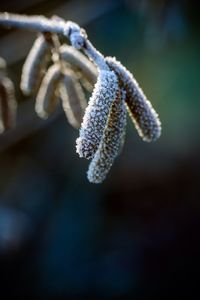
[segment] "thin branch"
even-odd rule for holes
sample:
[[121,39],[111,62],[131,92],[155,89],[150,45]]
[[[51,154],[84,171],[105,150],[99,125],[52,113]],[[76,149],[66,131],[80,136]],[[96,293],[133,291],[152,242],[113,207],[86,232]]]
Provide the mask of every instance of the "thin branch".
[[41,32],[50,32],[60,34],[69,39],[73,47],[77,49],[82,49],[89,58],[96,64],[99,69],[109,70],[109,68],[105,62],[103,55],[98,51],[95,48],[92,44],[88,41],[86,32],[79,25],[75,23],[70,21],[66,21],[60,18],[54,16],[51,20],[43,16],[30,16],[14,14],[9,13],[5,12],[6,13],[0,13],[0,25],[7,27],[12,27]]
[[21,15],[4,12],[5,13],[0,13],[0,25],[2,25],[6,27],[12,27],[24,29],[33,31],[46,32],[51,32],[64,35],[68,38],[72,27],[76,26],[76,30],[80,30],[80,27],[76,24],[70,21],[65,22],[64,20],[60,19],[49,19],[43,16],[31,16]]

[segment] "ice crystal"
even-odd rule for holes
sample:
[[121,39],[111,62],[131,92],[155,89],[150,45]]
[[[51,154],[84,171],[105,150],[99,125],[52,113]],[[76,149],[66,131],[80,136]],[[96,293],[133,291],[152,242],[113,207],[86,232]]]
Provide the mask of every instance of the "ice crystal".
[[161,132],[161,124],[157,114],[149,101],[144,94],[142,90],[133,76],[121,63],[115,60],[115,58],[108,57],[106,60],[111,69],[115,71],[122,83],[126,90],[126,102],[129,114],[134,123],[137,130],[142,139],[149,142],[155,140],[160,136]]
[[123,144],[123,137],[126,124],[126,111],[124,99],[125,97],[125,93],[122,89],[118,94],[112,105],[106,126],[100,143],[98,149],[95,154],[89,166],[87,174],[88,180],[92,183],[101,183],[106,177],[111,167]]
[[116,97],[117,92],[118,88],[118,81],[116,76],[113,71],[103,71],[105,70],[99,72],[99,75],[94,90],[87,106],[81,127],[80,131],[80,135],[77,141],[77,152],[80,157],[84,157],[88,159],[93,157],[100,143],[104,130],[107,121],[111,106]]

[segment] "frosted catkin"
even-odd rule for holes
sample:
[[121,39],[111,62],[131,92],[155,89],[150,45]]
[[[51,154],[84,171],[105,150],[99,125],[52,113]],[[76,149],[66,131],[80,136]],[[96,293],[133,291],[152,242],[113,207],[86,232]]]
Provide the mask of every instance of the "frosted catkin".
[[28,96],[35,92],[38,89],[43,76],[46,70],[47,65],[51,58],[51,50],[49,44],[46,40],[43,34],[40,34],[35,41],[27,57],[22,69],[21,81],[20,86],[23,93]]
[[62,76],[59,65],[55,64],[55,65],[50,66],[45,76],[42,81],[41,85],[36,98],[35,110],[38,115],[42,118],[46,119],[48,116],[54,112],[58,103],[59,99],[58,94],[59,82]]
[[105,70],[99,72],[98,79],[87,107],[85,113],[81,126],[80,133],[79,137],[76,142],[77,144],[76,150],[80,157],[83,157],[88,159],[93,157],[100,143],[107,121],[111,106],[116,97],[118,89],[118,82],[117,77],[114,72],[110,71],[103,71]]
[[123,91],[119,91],[116,99],[113,103],[111,109],[106,127],[105,128],[104,133],[99,146],[89,166],[87,174],[88,180],[92,183],[101,183],[106,177],[114,161],[118,154],[121,149],[123,142],[122,142],[124,131],[126,124],[126,110],[124,101],[124,97],[125,93]]
[[15,97],[15,91],[14,86],[12,82],[9,78],[5,77],[2,77],[0,81],[0,131],[1,133],[5,131],[14,127],[15,126],[16,118],[16,113],[17,105]]
[[60,83],[60,86],[59,91],[62,104],[65,113],[69,123],[75,128],[80,128],[83,117],[87,104],[87,103],[84,92],[74,72],[70,71],[69,71],[65,74],[64,74],[62,79]]
[[126,91],[127,96],[126,97],[126,103],[129,114],[139,134],[143,140],[149,142],[158,139],[161,133],[161,124],[157,114],[149,101],[144,94],[142,90],[133,76],[121,63],[115,60],[115,58],[107,57],[106,60],[111,69],[115,71],[123,85]]

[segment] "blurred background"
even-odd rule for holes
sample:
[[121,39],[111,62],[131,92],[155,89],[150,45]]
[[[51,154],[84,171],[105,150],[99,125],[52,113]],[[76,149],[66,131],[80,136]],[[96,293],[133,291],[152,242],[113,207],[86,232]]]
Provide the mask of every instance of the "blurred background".
[[46,121],[39,120],[34,111],[34,99],[26,98],[20,93],[19,86],[21,69],[26,56],[36,36],[33,32],[0,29],[0,56],[8,61],[8,74],[15,84],[17,98],[19,106],[17,124],[16,128],[0,136],[0,277],[1,299],[17,298],[57,300],[66,299],[173,299],[194,298],[195,293],[199,293],[200,280],[198,263],[200,252],[200,198],[199,194],[200,176],[200,151],[199,118],[200,102],[199,75],[200,61],[199,57],[200,45],[199,33],[200,29],[198,1],[190,0],[139,0],[89,0],[55,1],[51,0],[7,1],[1,0],[0,11],[32,14],[57,15],[77,22],[85,28],[91,41],[105,55],[116,56],[135,76],[160,116],[163,129],[161,138],[155,143],[145,143],[139,138],[133,125],[129,120],[125,146],[121,155],[114,164],[105,182],[99,186],[88,183],[86,176],[88,161],[79,158],[75,151],[75,141],[79,133],[69,126],[63,113],[59,111]]

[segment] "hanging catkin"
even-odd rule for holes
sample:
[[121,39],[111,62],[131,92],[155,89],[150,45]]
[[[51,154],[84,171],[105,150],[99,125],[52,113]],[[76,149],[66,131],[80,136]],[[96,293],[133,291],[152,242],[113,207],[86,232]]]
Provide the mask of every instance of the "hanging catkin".
[[0,81],[0,131],[1,133],[5,131],[14,127],[15,126],[16,118],[16,113],[17,105],[15,97],[15,91],[14,86],[12,82],[9,78],[5,77],[2,77]]
[[63,108],[69,123],[75,128],[79,128],[81,124],[83,117],[87,104],[87,103],[84,92],[74,72],[70,71],[69,71],[64,74],[60,84],[59,92],[62,103]]
[[60,70],[60,65],[56,64],[50,67],[42,81],[41,85],[36,98],[35,109],[36,112],[40,117],[45,119],[54,112],[57,106],[59,98],[58,92],[59,86],[59,82],[62,76],[62,74]]
[[149,142],[155,140],[160,136],[161,132],[161,124],[157,114],[149,101],[144,94],[142,90],[133,76],[121,63],[115,60],[115,58],[107,57],[106,60],[108,64],[114,72],[116,72],[126,91],[126,103],[130,117],[134,123],[137,130],[142,139]]
[[22,69],[21,82],[20,86],[23,93],[28,96],[29,95],[35,92],[38,88],[42,78],[46,70],[47,65],[51,57],[51,50],[49,44],[45,38],[44,34],[40,34],[35,41],[27,57]]
[[88,82],[90,86],[94,86],[97,80],[97,76],[98,74],[97,69],[94,65],[86,56],[76,49],[75,49],[71,46],[66,45],[62,45],[59,50],[60,54],[60,58],[64,61],[68,63],[73,70],[80,73],[83,80],[86,81],[86,85]]

